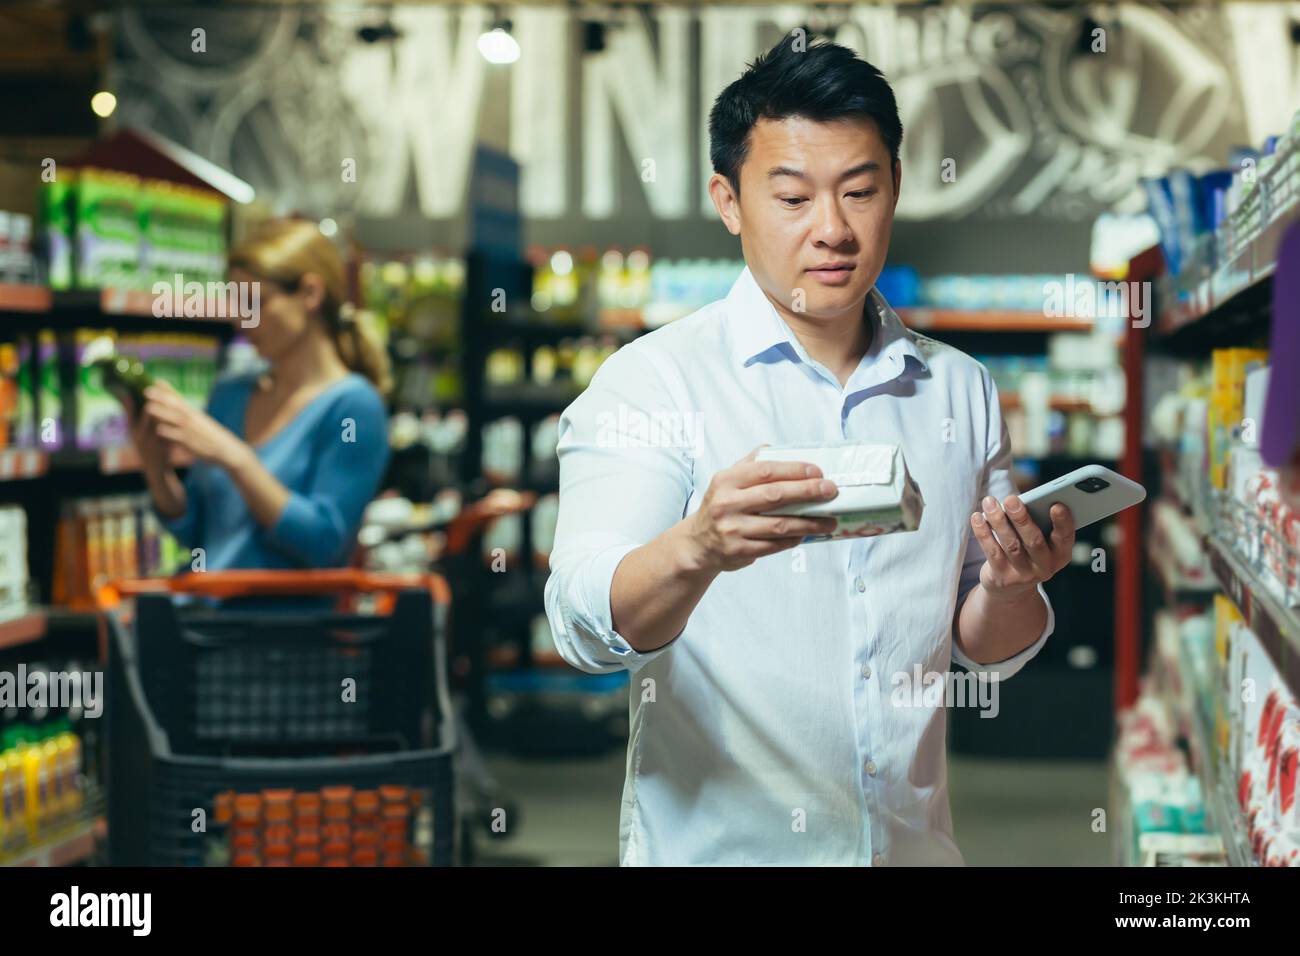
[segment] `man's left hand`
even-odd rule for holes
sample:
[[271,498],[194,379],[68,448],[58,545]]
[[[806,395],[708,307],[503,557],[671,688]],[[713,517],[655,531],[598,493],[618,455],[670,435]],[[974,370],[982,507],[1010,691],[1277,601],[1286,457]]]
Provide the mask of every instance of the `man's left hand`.
[[1049,538],[1038,528],[1018,495],[1009,495],[1001,505],[993,496],[986,496],[981,503],[982,511],[973,513],[970,520],[973,531],[987,558],[981,570],[980,581],[983,588],[994,596],[1013,599],[1037,588],[1070,562],[1075,539],[1075,525],[1070,509],[1058,502],[1049,509],[1053,527]]

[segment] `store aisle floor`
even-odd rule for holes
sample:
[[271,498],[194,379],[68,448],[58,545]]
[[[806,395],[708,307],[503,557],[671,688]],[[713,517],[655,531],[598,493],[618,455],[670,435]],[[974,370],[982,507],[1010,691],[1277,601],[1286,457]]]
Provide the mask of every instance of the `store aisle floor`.
[[[969,865],[1108,865],[1111,860],[1111,836],[1092,832],[1092,811],[1106,805],[1107,786],[1106,767],[1102,762],[1028,762],[955,757],[950,759],[951,800],[957,840]],[[618,808],[624,773],[624,754],[619,751],[598,758],[583,760],[526,760],[498,755],[488,758],[492,771],[522,807],[517,833],[506,840],[479,843],[479,860],[482,865],[561,866],[617,866]]]

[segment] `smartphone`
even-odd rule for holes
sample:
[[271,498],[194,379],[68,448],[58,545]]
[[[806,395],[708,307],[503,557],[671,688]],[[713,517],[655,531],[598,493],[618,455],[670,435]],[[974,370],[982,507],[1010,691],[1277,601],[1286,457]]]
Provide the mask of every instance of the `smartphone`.
[[1048,535],[1052,529],[1050,510],[1052,505],[1059,502],[1070,509],[1077,529],[1087,526],[1143,501],[1147,494],[1143,486],[1101,465],[1091,464],[1075,470],[1066,475],[1037,487],[1019,496],[1037,525]]

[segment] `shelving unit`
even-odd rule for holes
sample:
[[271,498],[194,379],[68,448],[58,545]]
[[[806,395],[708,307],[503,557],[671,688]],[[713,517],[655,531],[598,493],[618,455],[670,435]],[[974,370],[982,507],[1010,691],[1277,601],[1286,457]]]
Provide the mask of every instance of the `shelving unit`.
[[[40,587],[44,601],[49,599],[53,540],[62,498],[83,493],[88,473],[112,480],[99,488],[106,494],[140,489],[141,461],[132,446],[93,449],[12,448],[0,450],[0,483],[8,500],[21,504],[27,513],[31,576]],[[171,332],[212,336],[223,350],[237,330],[237,321],[221,318],[162,318],[153,316],[153,295],[149,291],[104,289],[53,292],[44,286],[0,286],[0,325],[11,333],[32,333],[46,328],[62,335],[80,328],[113,329],[124,333]],[[72,394],[73,370],[64,363],[61,387],[65,395]],[[181,469],[193,463],[179,455],[174,463]]]
[[0,856],[0,867],[58,867],[71,866],[88,862],[94,854],[98,842],[104,841],[107,824],[102,816],[82,820],[54,831],[46,841],[35,847],[22,849],[11,856]]
[[107,826],[104,814],[106,793],[92,781],[83,793],[83,804],[76,815],[57,821],[38,831],[34,844],[0,849],[0,867],[51,867],[72,866],[90,862],[98,847],[106,838]]
[[[1295,203],[1228,261],[1213,269],[1201,262],[1190,263],[1175,281],[1164,276],[1164,259],[1157,247],[1146,251],[1132,260],[1128,281],[1149,282],[1157,289],[1156,318],[1151,329],[1133,321],[1127,334],[1127,350],[1142,361],[1150,351],[1183,359],[1206,359],[1214,348],[1264,344],[1272,321],[1273,279],[1280,240],[1287,229],[1300,222],[1300,203]],[[1231,533],[1210,521],[1197,521],[1197,529],[1212,577],[1189,588],[1163,563],[1148,555],[1149,594],[1162,594],[1167,606],[1210,600],[1218,592],[1234,603],[1292,693],[1300,692],[1300,611],[1287,605],[1278,589],[1265,582],[1236,548]],[[1206,808],[1221,838],[1230,866],[1257,866],[1231,774],[1222,771],[1213,730],[1213,715],[1205,713],[1200,701],[1211,695],[1196,685],[1196,669],[1188,662],[1189,648],[1180,644],[1178,663],[1183,694],[1182,707],[1192,765],[1199,776]],[[1117,631],[1117,655],[1124,665],[1117,673],[1117,700],[1125,707],[1137,698],[1137,665],[1145,611],[1139,585],[1134,586],[1137,599]],[[1159,490],[1187,514],[1186,496],[1176,473],[1173,488],[1164,488],[1155,462],[1168,466],[1169,449],[1146,450],[1134,442],[1125,456],[1146,486]],[[1129,379],[1127,419],[1141,436],[1143,410],[1147,408],[1143,364],[1135,364]],[[1130,522],[1133,542],[1148,541],[1137,508]]]
[[1195,668],[1191,667],[1184,648],[1178,658],[1180,677],[1181,699],[1177,703],[1188,731],[1188,741],[1192,765],[1200,779],[1203,797],[1215,830],[1220,836],[1230,864],[1235,867],[1246,867],[1255,865],[1230,782],[1218,770],[1217,749],[1213,745],[1213,733],[1207,716],[1200,707]]
[[1148,565],[1160,586],[1166,603],[1172,605],[1190,601],[1203,601],[1209,599],[1217,589],[1215,582],[1188,580],[1176,568],[1172,567],[1169,560],[1158,555],[1148,539],[1146,550]]
[[0,319],[10,328],[47,328],[58,330],[87,327],[110,327],[128,331],[178,331],[227,337],[233,334],[239,320],[221,315],[215,302],[206,303],[202,317],[154,316],[154,294],[146,290],[97,289],[54,291],[42,286],[0,285]]
[[[1049,400],[1049,406],[1052,410],[1067,413],[1094,413],[1093,404],[1089,400],[1065,396],[1052,396]],[[1023,401],[1020,395],[1014,392],[1000,393],[999,398],[1004,411],[1019,409],[1023,407]]]
[[46,474],[49,467],[49,454],[35,449],[17,449],[11,448],[0,450],[0,481],[17,481],[38,478]]
[[906,326],[924,333],[937,332],[1018,332],[1029,333],[1090,332],[1094,323],[1089,317],[1046,317],[1041,311],[1027,310],[963,310],[918,308],[914,307],[895,310]]
[[[582,337],[628,342],[648,330],[629,326],[612,327],[580,322],[560,322],[527,308],[496,314],[489,308],[495,294],[504,289],[506,301],[530,302],[534,268],[521,258],[475,250],[467,257],[465,291],[461,322],[464,405],[469,424],[460,480],[471,495],[483,494],[491,485],[482,471],[482,429],[493,421],[510,415],[523,425],[523,452],[519,477],[505,486],[540,497],[558,492],[558,462],[533,456],[531,430],[540,421],[563,410],[583,391],[580,385],[566,380],[542,385],[534,381],[533,364],[535,349]],[[571,671],[556,653],[534,653],[530,631],[532,621],[544,611],[543,598],[548,569],[533,561],[534,542],[529,512],[523,512],[519,557],[503,576],[486,570],[478,555],[468,556],[479,572],[457,600],[458,625],[470,650],[468,697],[472,722],[486,729],[490,718],[501,719],[502,699],[512,701],[507,709],[520,719],[513,724],[512,738],[523,748],[538,745],[534,738],[553,716],[561,721],[573,717],[550,713],[546,700],[569,701],[571,695],[608,693],[610,681]],[[521,382],[510,385],[489,384],[485,373],[488,355],[491,350],[514,345],[524,356]],[[489,714],[489,696],[497,702],[494,714]],[[577,737],[591,733],[573,725]],[[627,681],[625,675],[613,675],[618,683]],[[556,733],[556,742],[568,735]]]
[[1160,312],[1157,328],[1165,337],[1175,337],[1182,333],[1208,333],[1212,336],[1233,329],[1226,320],[1243,313],[1250,314],[1268,309],[1268,293],[1276,266],[1276,258],[1281,239],[1288,228],[1300,219],[1300,203],[1294,203],[1289,210],[1276,218],[1231,261],[1213,270],[1201,267],[1190,284],[1190,297],[1183,301],[1170,303]]
[[38,610],[19,617],[0,622],[0,649],[16,647],[39,639],[45,635],[47,628],[46,614]]
[[11,284],[0,284],[0,313],[41,313],[50,311],[52,301],[51,291],[44,286]]
[[1230,598],[1240,611],[1247,624],[1269,654],[1275,666],[1294,694],[1300,695],[1300,611],[1286,607],[1273,590],[1253,572],[1227,542],[1213,535],[1206,543],[1211,565],[1224,594]]

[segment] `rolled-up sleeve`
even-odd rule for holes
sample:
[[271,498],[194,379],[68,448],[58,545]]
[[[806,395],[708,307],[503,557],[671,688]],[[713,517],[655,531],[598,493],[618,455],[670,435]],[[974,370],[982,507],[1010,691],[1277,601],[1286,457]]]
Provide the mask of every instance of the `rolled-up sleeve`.
[[682,518],[692,491],[692,430],[699,417],[677,407],[665,376],[660,373],[648,348],[641,342],[615,353],[601,367],[587,389],[561,415],[558,446],[560,470],[559,511],[544,604],[558,651],[569,664],[591,674],[635,669],[671,650],[676,640],[650,652],[637,652],[613,627],[610,597],[615,570],[627,554],[661,534]]
[[[1006,679],[1014,675],[1040,651],[1054,630],[1055,618],[1051,603],[1041,583],[1037,589],[1046,607],[1047,618],[1044,630],[1036,641],[1015,655],[1003,661],[981,664],[962,653],[955,638],[956,630],[955,622],[969,593],[979,584],[981,569],[986,560],[983,550],[972,532],[967,528],[967,544],[960,576],[953,631],[952,656],[954,663],[977,675],[979,679]],[[985,399],[988,403],[988,437],[984,480],[972,504],[971,513],[980,509],[980,503],[985,496],[990,495],[1001,501],[1007,496],[1018,492],[1011,474],[1013,466],[1012,450],[1008,431],[1002,416],[997,390],[991,379],[985,376]]]

